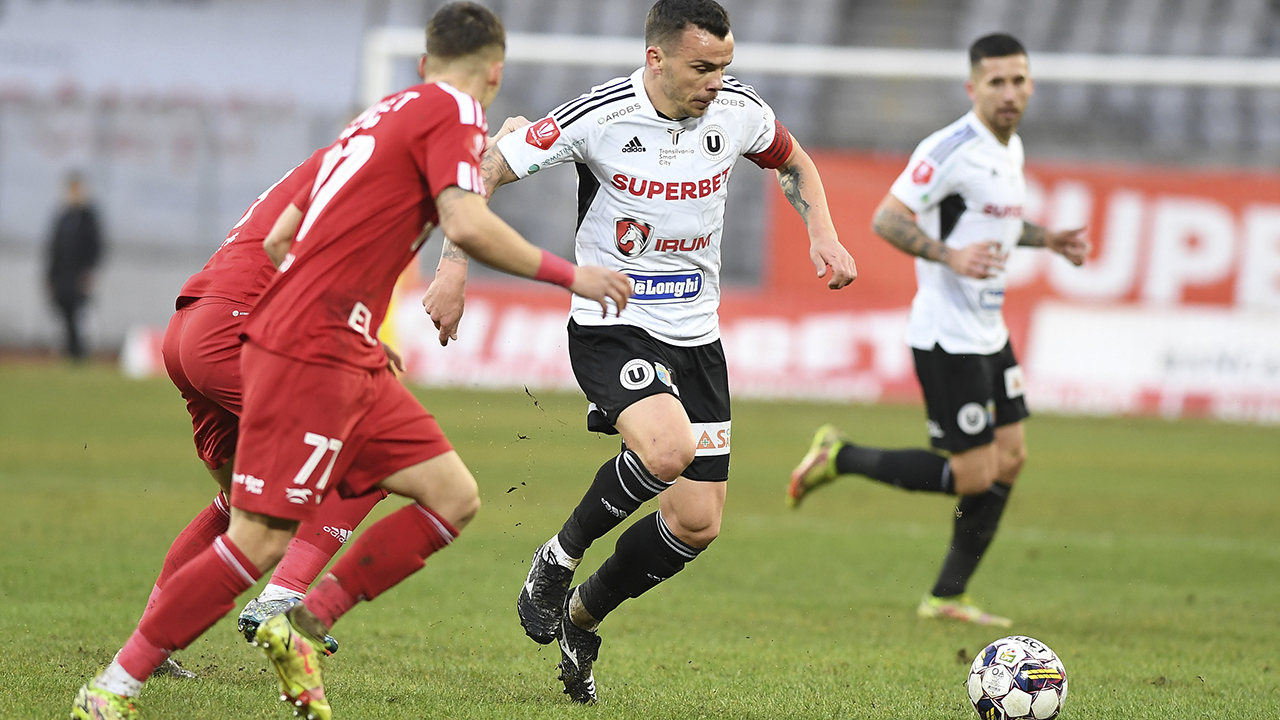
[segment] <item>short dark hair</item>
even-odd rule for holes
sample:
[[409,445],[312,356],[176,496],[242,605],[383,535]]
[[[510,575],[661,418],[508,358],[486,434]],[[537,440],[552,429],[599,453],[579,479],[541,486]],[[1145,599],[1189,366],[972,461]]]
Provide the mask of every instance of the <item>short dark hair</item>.
[[645,25],[645,38],[646,46],[654,46],[665,47],[679,36],[688,25],[693,25],[709,33],[719,39],[724,39],[730,31],[730,22],[728,12],[714,0],[658,0],[649,11]]
[[1020,41],[1007,33],[994,33],[979,38],[973,42],[969,49],[969,55],[971,67],[977,66],[983,59],[991,57],[1003,57],[1019,55],[1027,55],[1027,51]]
[[497,47],[505,51],[505,29],[500,19],[490,10],[474,2],[460,1],[443,5],[431,18],[426,27],[426,44],[428,57],[444,60],[451,60],[477,53],[489,47]]

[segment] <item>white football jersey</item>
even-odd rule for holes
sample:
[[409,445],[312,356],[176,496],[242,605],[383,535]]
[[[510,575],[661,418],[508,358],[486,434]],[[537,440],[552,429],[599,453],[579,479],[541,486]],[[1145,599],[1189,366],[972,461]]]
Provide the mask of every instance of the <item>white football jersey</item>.
[[577,262],[619,270],[632,278],[633,295],[621,316],[602,318],[599,304],[574,295],[570,317],[585,326],[625,324],[640,327],[663,342],[686,347],[717,341],[723,220],[728,177],[738,158],[745,155],[762,167],[777,168],[790,156],[791,135],[776,121],[772,109],[749,87],[726,75],[723,88],[703,117],[674,120],[658,114],[643,88],[643,69],[598,86],[529,126],[525,133],[510,133],[497,146],[519,178],[565,162],[575,162],[578,170],[578,224],[575,249]]
[[[925,234],[957,250],[978,242],[998,241],[1004,253],[1012,252],[1025,228],[1022,216],[1026,192],[1023,145],[1016,133],[1007,145],[1000,143],[972,112],[920,142],[906,168],[889,191],[917,214],[917,224]],[[947,353],[995,354],[1009,341],[1002,313],[1006,282],[1004,271],[982,281],[957,274],[944,264],[916,258],[918,290],[913,301],[907,334],[910,347],[927,350],[939,344]]]

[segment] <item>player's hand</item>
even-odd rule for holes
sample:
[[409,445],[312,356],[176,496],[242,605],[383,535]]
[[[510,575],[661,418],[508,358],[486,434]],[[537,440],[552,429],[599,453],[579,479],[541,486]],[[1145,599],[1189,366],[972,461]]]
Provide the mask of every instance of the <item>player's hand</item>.
[[568,289],[576,295],[598,302],[602,309],[602,318],[607,317],[609,309],[606,299],[613,301],[616,308],[616,315],[620,315],[632,293],[633,288],[631,279],[622,273],[595,266],[577,266],[575,270],[574,280]]
[[857,271],[854,259],[839,241],[835,237],[822,240],[811,240],[810,256],[819,278],[826,277],[830,268],[830,276],[827,284],[830,289],[839,289],[848,285],[856,279]]
[[489,150],[498,141],[506,135],[530,124],[529,120],[523,116],[508,117],[494,137],[486,138],[485,151]]
[[946,258],[946,264],[957,274],[977,279],[987,279],[997,272],[1003,270],[1007,253],[1001,252],[999,243],[994,241],[976,243],[957,250],[950,249]]
[[395,372],[404,373],[405,369],[403,358],[384,342],[380,344],[388,358],[388,368]]
[[457,340],[457,329],[464,312],[465,296],[466,264],[442,261],[422,301],[423,306],[439,333],[437,338],[442,346],[447,346],[450,339]]
[[1082,227],[1077,229],[1046,232],[1045,247],[1060,254],[1075,266],[1080,266],[1087,258],[1091,250],[1091,243],[1084,235],[1086,228]]

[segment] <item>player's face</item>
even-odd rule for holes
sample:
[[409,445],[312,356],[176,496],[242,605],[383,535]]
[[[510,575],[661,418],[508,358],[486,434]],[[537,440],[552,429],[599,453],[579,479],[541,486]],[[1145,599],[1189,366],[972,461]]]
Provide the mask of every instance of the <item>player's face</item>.
[[688,25],[677,42],[666,52],[659,49],[659,75],[662,93],[678,114],[672,117],[702,117],[722,88],[725,68],[732,62],[734,45],[732,32],[721,39],[694,25]]
[[1002,140],[1007,140],[1016,130],[1034,89],[1033,82],[1029,74],[1027,58],[1024,54],[1011,56],[983,58],[975,69],[966,85],[966,89],[981,120]]

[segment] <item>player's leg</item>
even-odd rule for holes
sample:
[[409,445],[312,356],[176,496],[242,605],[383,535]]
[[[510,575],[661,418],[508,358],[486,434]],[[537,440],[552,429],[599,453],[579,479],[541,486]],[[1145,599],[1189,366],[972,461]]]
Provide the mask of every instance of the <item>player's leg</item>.
[[[718,537],[726,490],[729,464],[730,412],[726,363],[719,342],[705,346],[675,350],[668,356],[676,370],[671,386],[679,382],[681,416],[691,419],[685,442],[673,448],[654,443],[649,446],[688,463],[671,488],[660,494],[659,510],[635,522],[618,537],[614,553],[587,580],[571,592],[560,623],[561,675],[565,690],[575,702],[588,703],[596,699],[592,668],[601,643],[596,631],[601,621],[625,600],[638,597],[681,571]],[[652,412],[662,406],[648,403],[652,397],[623,410],[617,426],[629,446],[643,447],[650,434],[672,425],[676,419],[673,407],[663,413]],[[661,454],[653,463],[661,466]]]
[[[281,558],[301,519],[308,518],[327,487],[328,478],[345,438],[364,409],[363,400],[368,394],[369,375],[296,362],[247,345],[243,353],[245,412],[242,418],[231,500],[232,514],[227,532],[172,574],[157,602],[107,670],[85,687],[122,697],[136,697],[145,678],[174,650],[186,647],[232,607],[235,599]],[[308,659],[315,652],[303,638],[294,636],[283,619],[259,627],[258,642],[270,639],[266,653],[280,674],[283,694],[303,701],[302,708],[325,718],[328,712],[317,664]]]
[[455,451],[451,450],[432,459],[395,473],[380,484],[390,492],[410,498],[413,502],[365,529],[348,551],[289,614],[297,626],[312,635],[324,634],[360,600],[371,601],[423,567],[427,558],[450,544],[477,512],[480,504],[476,481]]
[[430,555],[447,546],[472,519],[480,506],[477,483],[434,419],[390,372],[379,374],[377,400],[352,433],[350,467],[344,469],[338,492],[353,497],[377,496],[383,490],[410,498],[413,502],[367,528],[324,577],[307,594],[301,604],[288,611],[294,622],[311,634],[323,634],[358,601],[374,599],[422,567]]
[[517,600],[518,615],[528,637],[544,645],[555,639],[575,569],[589,546],[646,502],[668,488],[693,458],[692,426],[680,401],[676,398],[663,347],[643,330],[627,327],[587,327],[569,323],[569,350],[575,376],[592,404],[587,429],[607,433],[623,432],[623,451],[601,464],[592,483],[559,532],[535,551],[526,580]]
[[[332,492],[317,510],[315,517],[302,524],[262,592],[243,608],[237,620],[237,628],[252,643],[258,627],[270,618],[287,611],[300,602],[310,586],[376,504],[386,496],[384,491],[377,491],[349,499]],[[325,653],[331,655],[338,650],[338,640],[327,634],[320,638]]]
[[936,449],[953,451],[950,459],[924,448],[888,449],[855,444],[829,424],[819,428],[809,451],[792,472],[787,497],[789,505],[798,506],[807,493],[843,475],[856,474],[906,490],[965,495],[984,492],[995,477],[995,451],[963,452],[992,442],[986,399],[991,396],[982,388],[972,388],[970,383],[957,383],[956,379],[982,373],[980,356],[949,354],[935,346],[932,350],[913,349],[916,371],[925,397],[930,439]]
[[[239,411],[240,405],[239,347],[239,316],[231,314],[244,306],[223,301],[211,302],[198,301],[179,309],[170,320],[161,350],[167,372],[186,402],[193,426],[193,435],[198,455],[221,489],[212,502],[198,513],[178,535],[169,548],[143,614],[147,615],[155,605],[168,579],[192,558],[211,546],[215,538],[227,532],[230,520],[229,496],[239,417],[223,403]],[[175,677],[190,678],[195,676],[170,658],[159,668],[163,673]]]
[[168,580],[164,591],[109,666],[82,689],[82,694],[97,694],[100,699],[114,695],[119,703],[138,696],[146,679],[173,651],[185,648],[233,607],[235,597],[247,589],[282,556],[297,525],[295,521],[244,512],[233,508],[228,531],[175,572]]
[[952,541],[934,586],[919,606],[920,615],[928,617],[945,617],[984,624],[1008,626],[1011,620],[982,611],[968,597],[965,589],[994,538],[1014,484],[1026,457],[1022,420],[1029,415],[1022,396],[1021,371],[1009,345],[1000,354],[986,357],[988,366],[982,374],[989,382],[996,427],[992,428],[992,441],[982,446],[953,454],[951,462],[956,471],[956,483],[963,496],[956,508]]

